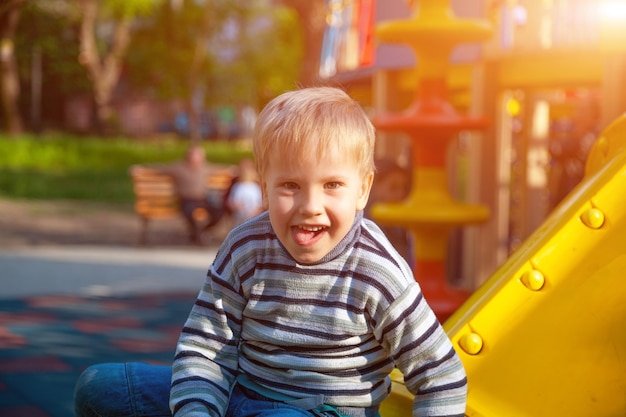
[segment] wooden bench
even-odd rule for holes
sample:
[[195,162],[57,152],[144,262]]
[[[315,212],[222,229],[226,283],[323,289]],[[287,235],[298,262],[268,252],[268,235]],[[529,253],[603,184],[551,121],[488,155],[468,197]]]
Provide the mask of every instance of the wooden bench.
[[[168,175],[159,173],[149,169],[136,169],[131,172],[135,200],[134,209],[141,220],[141,226],[139,240],[140,245],[146,244],[147,240],[148,225],[150,221],[176,218],[182,216],[179,199],[176,193],[173,179]],[[207,177],[207,193],[216,192],[219,196],[223,196],[231,186],[235,178],[233,168],[223,168],[215,171]],[[193,214],[194,218],[199,221],[207,220],[209,213],[204,209],[197,209]]]

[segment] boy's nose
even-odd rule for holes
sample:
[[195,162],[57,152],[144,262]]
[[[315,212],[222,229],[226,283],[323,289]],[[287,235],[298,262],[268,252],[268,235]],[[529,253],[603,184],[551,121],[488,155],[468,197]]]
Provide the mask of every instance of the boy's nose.
[[308,192],[302,193],[302,197],[300,203],[300,210],[301,214],[309,216],[313,216],[321,214],[323,211],[323,206],[321,194],[313,190],[306,190]]

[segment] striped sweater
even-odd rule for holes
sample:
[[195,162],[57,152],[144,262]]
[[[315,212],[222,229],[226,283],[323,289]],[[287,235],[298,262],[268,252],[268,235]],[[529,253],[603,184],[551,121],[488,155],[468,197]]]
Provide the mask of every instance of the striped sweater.
[[266,212],[232,230],[220,248],[180,336],[173,365],[170,406],[175,417],[190,416],[225,416],[230,393],[238,374],[245,374],[247,379],[277,393],[297,398],[323,394],[325,403],[337,407],[348,415],[351,407],[362,408],[378,406],[390,392],[389,374],[394,366],[403,372],[407,388],[416,395],[413,410],[413,416],[462,416],[465,410],[467,385],[465,371],[447,336],[423,297],[409,267],[377,226],[359,212],[349,233],[335,248],[316,264],[300,265],[288,254],[275,235]]

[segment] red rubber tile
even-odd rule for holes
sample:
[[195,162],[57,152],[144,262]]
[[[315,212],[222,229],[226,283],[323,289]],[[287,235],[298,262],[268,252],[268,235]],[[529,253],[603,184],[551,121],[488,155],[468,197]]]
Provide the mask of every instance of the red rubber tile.
[[[31,373],[54,372],[67,372],[71,370],[71,366],[55,356],[39,356],[37,357],[22,357],[0,360],[0,374],[17,373]],[[5,414],[0,413],[3,417]]]

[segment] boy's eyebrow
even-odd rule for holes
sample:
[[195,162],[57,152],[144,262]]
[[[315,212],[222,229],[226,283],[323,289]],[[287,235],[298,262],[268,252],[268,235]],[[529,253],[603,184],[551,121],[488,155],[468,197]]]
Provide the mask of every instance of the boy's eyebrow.
[[323,178],[325,182],[335,181],[340,180],[344,180],[348,178],[349,178],[349,176],[341,174],[329,174],[329,175]]
[[[294,175],[290,172],[286,172],[283,174],[279,174],[275,176],[274,181],[279,182],[291,181],[296,182],[309,179],[309,176],[306,175],[302,176],[298,176]],[[321,178],[321,182],[327,182],[344,181],[348,179],[349,175],[329,173],[331,174],[326,175]]]

